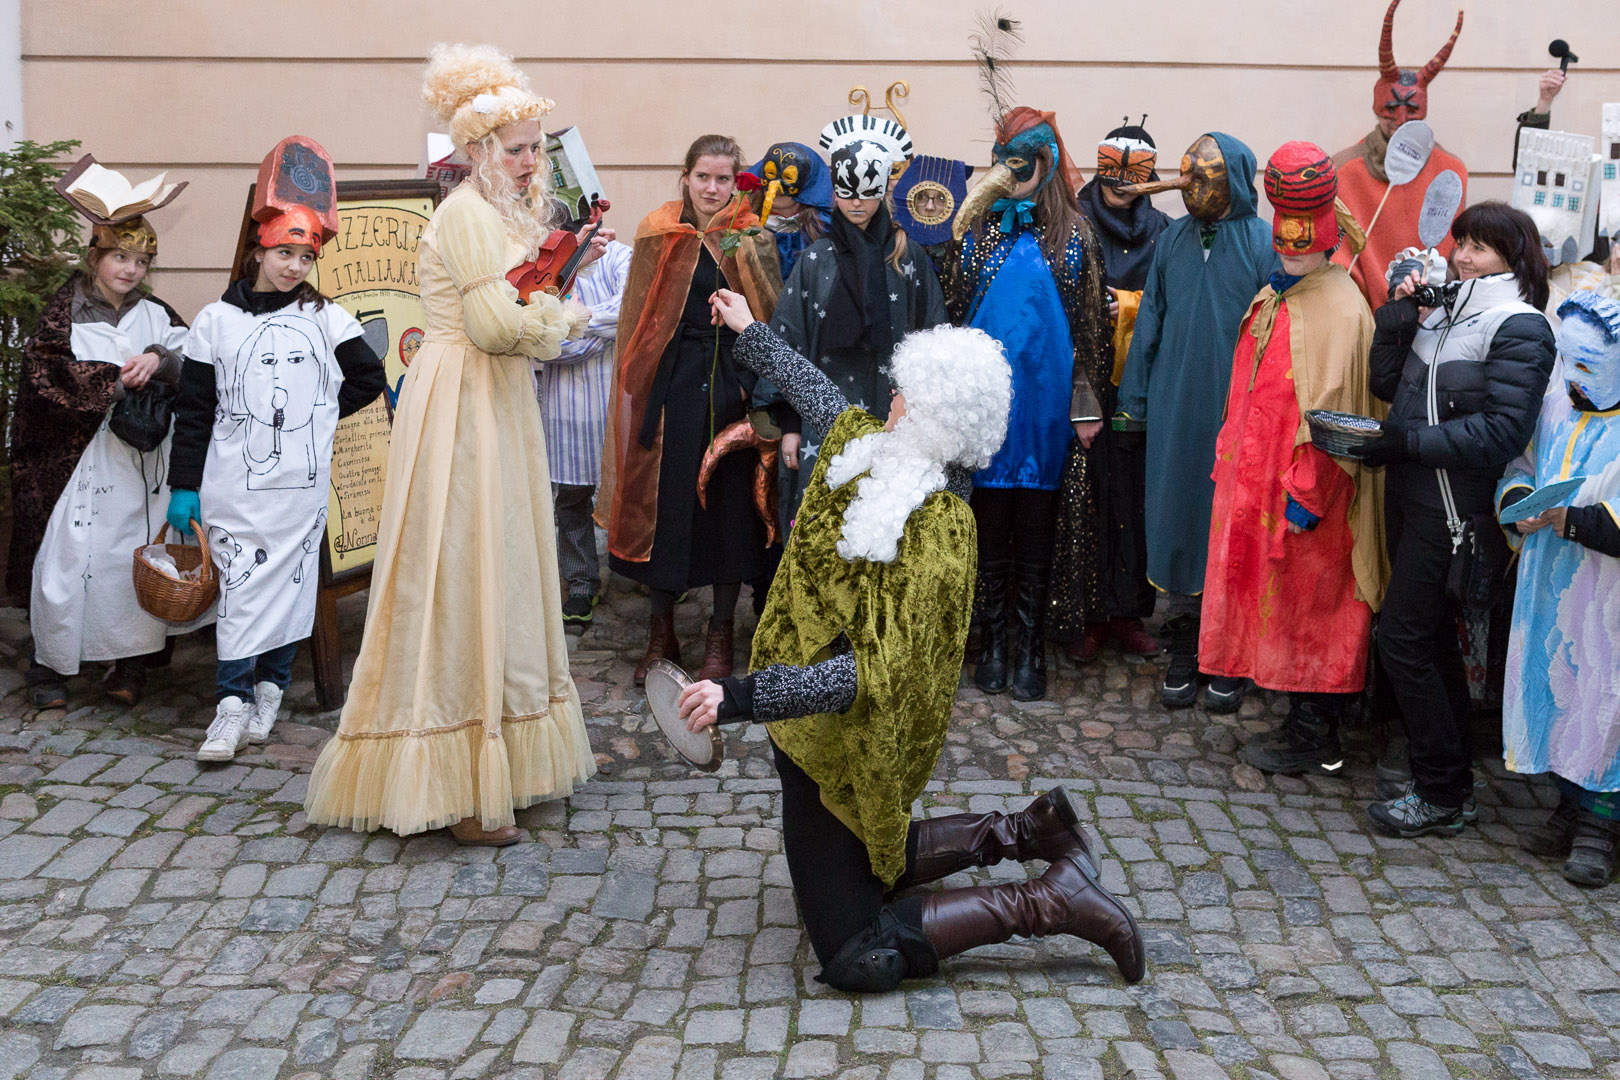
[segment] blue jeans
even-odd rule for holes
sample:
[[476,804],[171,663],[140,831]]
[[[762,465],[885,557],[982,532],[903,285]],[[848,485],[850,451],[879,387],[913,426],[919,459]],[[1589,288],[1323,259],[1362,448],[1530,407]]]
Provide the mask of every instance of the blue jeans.
[[248,704],[255,701],[254,685],[259,682],[271,682],[283,690],[287,690],[291,680],[290,670],[299,644],[294,642],[253,657],[217,662],[217,701],[234,695]]

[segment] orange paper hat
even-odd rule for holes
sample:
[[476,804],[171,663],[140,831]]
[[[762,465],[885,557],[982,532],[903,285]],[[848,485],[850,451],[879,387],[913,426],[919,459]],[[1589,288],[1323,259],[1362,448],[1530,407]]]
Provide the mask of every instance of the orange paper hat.
[[[264,244],[265,226],[296,208],[307,210],[319,227],[319,234],[312,244],[318,249],[321,242],[332,240],[337,230],[335,176],[331,158],[321,145],[308,137],[295,135],[283,139],[264,159],[259,169],[251,216],[260,226],[260,241]],[[280,238],[276,243],[312,243],[309,239],[289,240]],[[304,229],[310,227],[306,218]]]

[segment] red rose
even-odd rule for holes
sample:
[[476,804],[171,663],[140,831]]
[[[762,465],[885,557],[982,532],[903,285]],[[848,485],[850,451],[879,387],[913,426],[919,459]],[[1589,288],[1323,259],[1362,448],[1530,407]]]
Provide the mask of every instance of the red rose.
[[738,173],[735,179],[736,189],[741,192],[750,192],[762,189],[766,185],[757,175],[750,172]]

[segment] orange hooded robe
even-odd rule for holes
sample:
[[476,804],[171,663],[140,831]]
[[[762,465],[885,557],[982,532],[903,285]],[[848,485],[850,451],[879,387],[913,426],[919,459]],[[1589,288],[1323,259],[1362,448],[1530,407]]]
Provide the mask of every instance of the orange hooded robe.
[[657,208],[641,222],[634,237],[632,259],[618,324],[617,353],[609,401],[596,514],[597,522],[607,530],[609,553],[628,562],[647,562],[651,557],[657,515],[658,485],[662,455],[662,423],[650,448],[642,446],[636,436],[642,429],[660,361],[679,324],[699,257],[700,244],[708,247],[729,287],[744,294],[757,320],[769,321],[782,284],[774,236],[767,230],[741,237],[741,243],[730,255],[720,252],[724,234],[760,226],[746,202],[739,200],[717,214],[703,233],[682,217],[685,202],[676,199]]

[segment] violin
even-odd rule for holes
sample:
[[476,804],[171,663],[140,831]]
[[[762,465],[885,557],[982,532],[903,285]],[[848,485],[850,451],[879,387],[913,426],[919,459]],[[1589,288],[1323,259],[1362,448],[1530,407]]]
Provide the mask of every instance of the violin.
[[536,259],[519,265],[506,274],[506,278],[518,291],[520,303],[526,303],[537,290],[556,297],[566,295],[572,288],[591,241],[602,225],[602,214],[612,207],[609,200],[598,197],[592,199],[590,217],[578,233],[562,228],[553,230],[542,243]]

